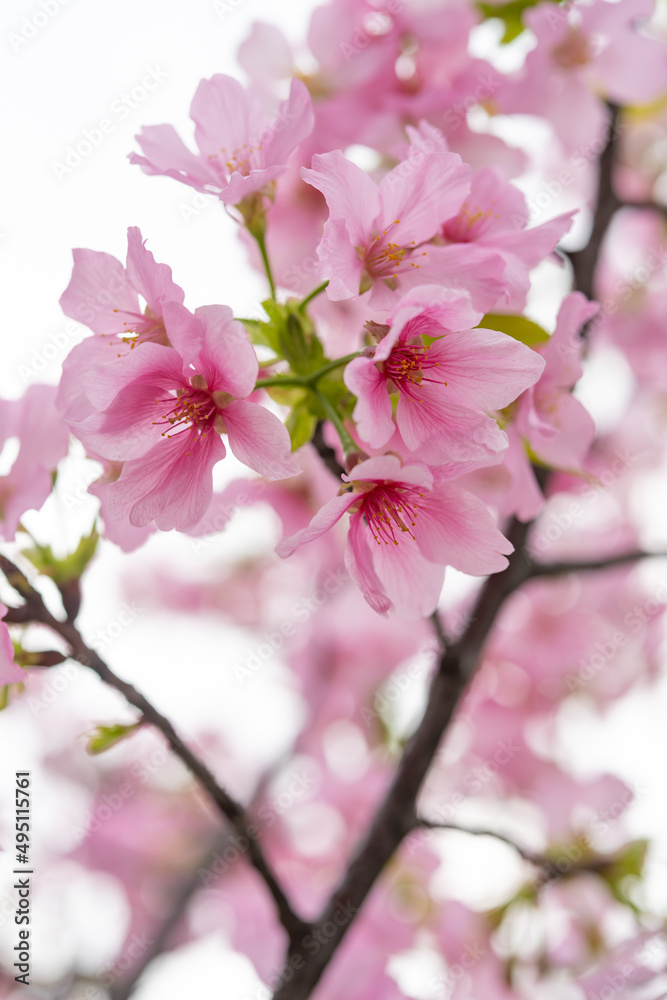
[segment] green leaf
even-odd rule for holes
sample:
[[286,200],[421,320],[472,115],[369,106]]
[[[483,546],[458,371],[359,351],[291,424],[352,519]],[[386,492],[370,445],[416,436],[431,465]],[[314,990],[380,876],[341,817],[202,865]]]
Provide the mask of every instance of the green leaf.
[[490,313],[485,315],[480,322],[479,327],[499,331],[519,341],[527,346],[531,347],[548,342],[550,336],[543,327],[521,315],[501,314]]
[[108,726],[100,725],[90,734],[86,747],[87,752],[92,755],[96,755],[106,751],[121,741],[127,738],[139,728],[144,722],[140,721],[131,725],[115,724]]
[[478,2],[477,7],[486,19],[498,18],[502,21],[505,28],[501,43],[506,45],[520,35],[524,29],[522,18],[523,12],[536,4],[539,0],[511,0],[506,3],[497,5],[492,3]]
[[31,549],[24,550],[22,553],[40,573],[51,578],[60,587],[80,578],[89,563],[95,554],[99,538],[97,530],[94,526],[91,533],[81,539],[75,551],[61,559],[55,556],[50,546],[37,544]]
[[290,435],[292,451],[296,451],[311,440],[313,436],[317,422],[317,418],[310,410],[306,402],[303,402],[294,407],[286,421],[286,425]]
[[609,887],[615,898],[625,905],[636,911],[637,907],[628,897],[624,890],[627,879],[640,879],[642,875],[648,849],[649,841],[645,839],[637,839],[626,844],[622,851],[613,858],[608,865],[600,868],[599,873]]

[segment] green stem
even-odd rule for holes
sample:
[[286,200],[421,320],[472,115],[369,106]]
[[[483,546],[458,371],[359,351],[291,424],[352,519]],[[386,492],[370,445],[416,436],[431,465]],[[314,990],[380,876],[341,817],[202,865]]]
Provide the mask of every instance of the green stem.
[[309,378],[295,375],[275,375],[258,379],[255,384],[255,389],[279,386],[283,386],[309,388],[311,387],[311,382]]
[[258,244],[264,265],[270,289],[271,300],[276,301],[276,292],[269,259],[266,246],[264,232],[251,230]]
[[330,280],[326,280],[307,295],[299,305],[297,310],[302,313],[303,313],[309,303],[326,289]]
[[359,356],[361,352],[360,351],[335,360],[329,363],[310,375],[305,376],[293,375],[283,375],[267,376],[256,381],[255,388],[263,388],[273,386],[297,386],[311,389],[315,391],[317,383],[320,378],[339,367],[348,363],[355,358]]

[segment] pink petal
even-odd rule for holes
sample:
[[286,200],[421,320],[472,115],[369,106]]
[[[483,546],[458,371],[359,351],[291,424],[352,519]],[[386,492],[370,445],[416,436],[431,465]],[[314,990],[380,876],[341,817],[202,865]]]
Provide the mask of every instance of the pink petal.
[[418,245],[431,238],[438,232],[444,221],[456,213],[470,190],[470,168],[456,153],[432,153],[404,161],[383,178],[379,186],[380,208],[379,229],[387,229],[391,225],[391,240],[403,246],[407,246],[414,241]]
[[351,506],[360,499],[359,494],[350,492],[332,498],[315,515],[308,526],[292,536],[282,539],[275,549],[276,553],[282,558],[288,557],[302,545],[319,538],[333,527]]
[[[123,311],[139,313],[139,301],[135,289],[131,287],[122,264],[110,254],[84,249],[74,249],[73,254],[74,266],[70,283],[60,299],[60,305],[66,315],[84,324],[98,334],[116,334],[123,331]],[[120,318],[117,311],[121,312]]]
[[[285,165],[294,149],[313,131],[314,117],[310,94],[303,82],[297,79],[292,79],[288,99],[282,102],[276,112],[272,115],[262,131],[261,140],[266,164]],[[271,136],[267,139],[263,138],[267,132]]]
[[161,317],[163,302],[174,301],[182,304],[185,292],[173,281],[171,268],[167,265],[156,263],[152,253],[146,249],[138,227],[128,227],[127,276],[131,284],[144,298],[152,314],[156,317]]
[[501,571],[507,567],[508,562],[505,556],[513,551],[513,546],[497,529],[490,513],[484,503],[476,497],[454,485],[441,483],[422,499],[419,505],[414,531],[420,550],[426,559],[454,567],[467,574],[478,576]]
[[165,330],[170,344],[181,356],[184,368],[192,364],[201,351],[204,338],[204,328],[199,318],[191,313],[183,304],[168,300],[163,307],[163,315]]
[[445,572],[444,567],[424,558],[415,540],[406,534],[402,534],[395,545],[371,542],[373,562],[383,590],[398,614],[413,619],[431,615],[437,606],[443,586]]
[[380,210],[380,201],[377,187],[371,178],[360,168],[347,159],[338,149],[330,152],[313,156],[312,161],[312,169],[302,168],[301,175],[304,180],[319,190],[324,196],[330,209],[330,219],[344,220],[352,246],[366,246],[372,234],[373,225]]
[[350,575],[361,591],[365,599],[372,609],[378,613],[384,615],[393,608],[392,602],[385,593],[374,567],[372,553],[370,547],[370,533],[360,513],[351,517],[345,555],[345,565]]
[[144,126],[141,132],[135,136],[145,156],[141,156],[135,153],[129,155],[130,163],[139,165],[146,174],[169,176],[193,187],[203,193],[219,193],[220,180],[214,168],[208,165],[206,161],[198,157],[187,148],[172,125],[164,125]]
[[[27,679],[27,675],[24,670],[17,665],[14,661],[14,649],[9,632],[8,626],[2,621],[0,621],[0,687],[17,683],[24,683]],[[7,613],[7,607],[0,603],[0,618],[4,618]]]
[[537,382],[545,366],[544,358],[530,348],[500,332],[477,328],[447,335],[434,342],[429,349],[429,359],[439,363],[439,376],[448,382],[442,390],[450,401],[472,408],[486,410],[503,408],[511,403],[527,388]]
[[159,529],[186,531],[200,521],[212,499],[212,468],[226,454],[223,442],[216,433],[198,437],[194,431],[189,431],[161,442],[139,460],[125,463],[120,478],[108,488],[109,511],[112,518],[119,520],[129,517],[130,524],[136,527],[146,526],[154,521]]
[[149,382],[153,385],[160,385],[166,388],[188,385],[183,375],[183,361],[175,349],[152,343],[145,343],[112,364],[103,366],[89,373],[85,378],[86,391],[90,400],[98,410],[106,409],[118,394],[132,382]]
[[320,281],[328,280],[327,295],[333,302],[353,298],[359,295],[360,284],[363,273],[363,264],[350,240],[346,223],[340,219],[330,219],[324,226],[323,234],[317,249],[318,261],[317,276]]
[[226,392],[238,399],[242,399],[251,394],[254,389],[259,369],[257,357],[242,323],[234,320],[232,310],[222,305],[212,305],[198,308],[195,313],[198,320],[204,325],[204,338],[202,350],[195,363],[195,367],[206,379],[209,390]]
[[376,482],[381,483],[390,482],[421,487],[430,490],[433,483],[433,478],[430,472],[425,466],[413,464],[403,465],[400,459],[395,455],[388,454],[370,458],[358,463],[345,478],[352,482]]
[[429,446],[427,453],[436,463],[476,460],[485,456],[493,460],[494,455],[506,447],[506,438],[493,418],[449,400],[446,386],[422,384],[418,389],[418,399],[400,394],[396,414],[397,425],[407,448],[413,451]]
[[280,419],[264,407],[258,404],[242,401],[229,403],[222,412],[222,416],[232,452],[239,460],[270,481],[289,478],[299,474],[300,470],[291,455],[291,444],[288,431]]
[[345,385],[358,397],[353,416],[361,439],[374,447],[379,447],[388,441],[394,432],[391,400],[388,392],[386,379],[371,359],[361,357],[355,359],[346,366],[344,377]]
[[504,278],[505,263],[500,254],[472,243],[443,246],[428,246],[426,257],[423,257],[419,269],[406,269],[403,275],[406,288],[408,280],[413,284],[441,284],[451,288],[469,291],[474,309],[484,313],[489,312],[504,296],[506,285]]
[[252,98],[238,80],[228,75],[216,74],[209,79],[202,79],[198,86],[191,104],[190,113],[196,125],[195,132],[196,142],[204,157],[220,157],[223,163],[237,152],[246,150],[251,138],[258,135],[264,118],[261,106],[257,100]]

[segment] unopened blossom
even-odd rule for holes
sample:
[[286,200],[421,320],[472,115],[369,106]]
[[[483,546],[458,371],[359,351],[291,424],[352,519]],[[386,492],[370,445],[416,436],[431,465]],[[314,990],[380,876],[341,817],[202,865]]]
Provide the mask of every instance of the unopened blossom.
[[398,165],[377,184],[360,168],[350,161],[338,150],[312,157],[312,169],[302,168],[302,177],[325,195],[330,213],[319,245],[317,277],[329,281],[327,296],[334,300],[353,298],[371,289],[370,306],[377,309],[390,309],[395,303],[398,295],[419,284],[438,283],[465,287],[465,275],[477,266],[486,265],[486,300],[479,308],[487,309],[502,293],[503,262],[498,256],[473,247],[458,248],[454,254],[445,246],[436,247],[430,243],[447,219],[456,214],[470,191],[470,169],[457,154],[446,152],[427,153]]
[[[475,327],[483,317],[472,308],[467,294],[435,286],[421,286],[403,297],[390,317],[390,323],[376,348],[349,363],[345,371],[345,383],[357,397],[354,415],[360,437],[376,449],[390,440],[396,425],[409,451],[419,450],[433,462],[476,460],[492,456],[506,447],[506,438],[487,411],[504,408],[538,380],[546,362],[535,352],[503,333]],[[398,393],[395,426],[390,393]]]
[[7,685],[25,682],[27,675],[15,662],[14,657],[14,647],[10,636],[8,627],[5,622],[1,620],[7,613],[8,609],[4,604],[0,603],[0,688]]
[[80,423],[71,426],[90,452],[109,461],[123,463],[119,478],[106,488],[106,500],[111,518],[127,519],[137,528],[153,522],[162,530],[188,530],[200,521],[212,498],[212,467],[227,454],[220,435],[224,433],[235,456],[268,479],[286,478],[299,472],[291,457],[289,434],[280,420],[263,406],[245,400],[253,392],[258,370],[258,361],[243,329],[226,306],[209,306],[198,309],[194,320],[203,328],[203,347],[191,363],[173,348],[149,343],[117,363],[92,371],[86,380],[86,392],[96,412]]
[[19,451],[8,473],[0,478],[0,536],[6,540],[13,540],[21,518],[27,510],[40,508],[52,491],[53,475],[59,461],[68,453],[69,431],[56,411],[55,402],[57,390],[54,386],[35,384],[30,386],[19,400],[0,400],[0,450],[9,439],[18,439]]
[[346,567],[372,608],[382,615],[393,609],[409,617],[425,616],[432,613],[438,603],[446,564],[473,575],[483,575],[505,569],[512,546],[497,529],[488,510],[480,500],[450,483],[436,480],[424,465],[403,465],[397,456],[387,454],[360,462],[348,475],[341,493],[326,503],[306,527],[293,536],[282,540],[275,551],[282,557],[289,556],[300,546],[325,534],[347,511],[351,516],[345,556]]
[[[196,354],[201,342],[201,330],[189,320],[183,309],[184,292],[173,280],[170,266],[156,262],[137,227],[129,227],[126,266],[110,254],[86,249],[73,250],[74,266],[70,283],[60,299],[60,305],[66,315],[88,326],[95,335],[84,340],[70,352],[64,363],[58,401],[60,407],[70,420],[80,420],[91,412],[83,387],[83,377],[93,369],[121,358],[141,344],[154,343],[172,346],[184,353]],[[169,308],[173,304],[179,307],[169,319]]]
[[191,105],[190,113],[195,125],[195,138],[200,151],[196,154],[188,149],[172,125],[167,124],[146,126],[136,138],[144,155],[130,154],[130,163],[140,165],[146,174],[169,176],[204,193],[217,195],[224,204],[238,205],[251,195],[261,192],[269,195],[272,185],[286,169],[290,155],[312,130],[313,118],[310,97],[304,83],[292,79],[289,96],[269,115],[260,101],[250,95],[236,79],[220,73],[200,82]]

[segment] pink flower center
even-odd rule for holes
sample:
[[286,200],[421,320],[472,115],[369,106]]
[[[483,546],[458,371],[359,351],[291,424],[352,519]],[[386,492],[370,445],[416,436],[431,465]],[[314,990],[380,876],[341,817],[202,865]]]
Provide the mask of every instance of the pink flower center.
[[160,420],[152,421],[156,425],[165,425],[166,429],[160,433],[162,437],[172,438],[177,434],[194,429],[198,437],[206,437],[208,433],[214,430],[218,408],[212,397],[211,393],[201,388],[191,387],[192,388],[179,389],[176,396],[168,396],[162,399],[157,399],[155,404],[167,404]]
[[252,146],[245,143],[230,153],[222,146],[219,153],[209,154],[208,158],[212,161],[218,172],[222,174],[225,181],[228,181],[232,174],[236,172],[244,176],[248,176],[252,168],[257,166],[258,157],[254,155],[262,149],[262,145]]
[[371,487],[368,491],[364,491],[359,509],[364,517],[373,537],[377,544],[398,545],[398,538],[406,534],[414,540],[415,536],[411,530],[415,525],[418,512],[419,500],[424,494],[409,486],[393,484],[375,485],[368,483],[355,484],[363,489]]
[[152,342],[168,345],[168,341],[163,320],[154,316],[148,306],[143,313],[114,309],[113,313],[129,318],[122,321],[122,327],[110,334],[102,334],[102,336],[111,336],[110,344],[118,346],[118,338],[132,349],[139,343]]
[[579,28],[571,25],[568,29],[567,37],[552,49],[553,60],[561,67],[566,70],[575,69],[587,65],[592,56],[589,41]]
[[429,356],[429,347],[421,345],[402,345],[394,348],[386,361],[379,364],[385,376],[395,384],[399,391],[403,393],[411,400],[421,402],[417,394],[417,387],[424,382],[438,382],[447,386],[447,382],[427,377],[424,373],[439,366],[439,362],[432,360]]
[[[391,241],[389,234],[392,226],[381,234],[377,235],[366,250],[363,256],[366,269],[371,277],[375,279],[391,279],[397,277],[400,269],[406,270],[408,266],[412,268],[417,268],[421,265],[411,258],[418,252],[414,240],[408,245],[404,245]],[[425,256],[427,251],[421,251],[418,256]],[[397,225],[401,221],[398,219],[391,225]]]

